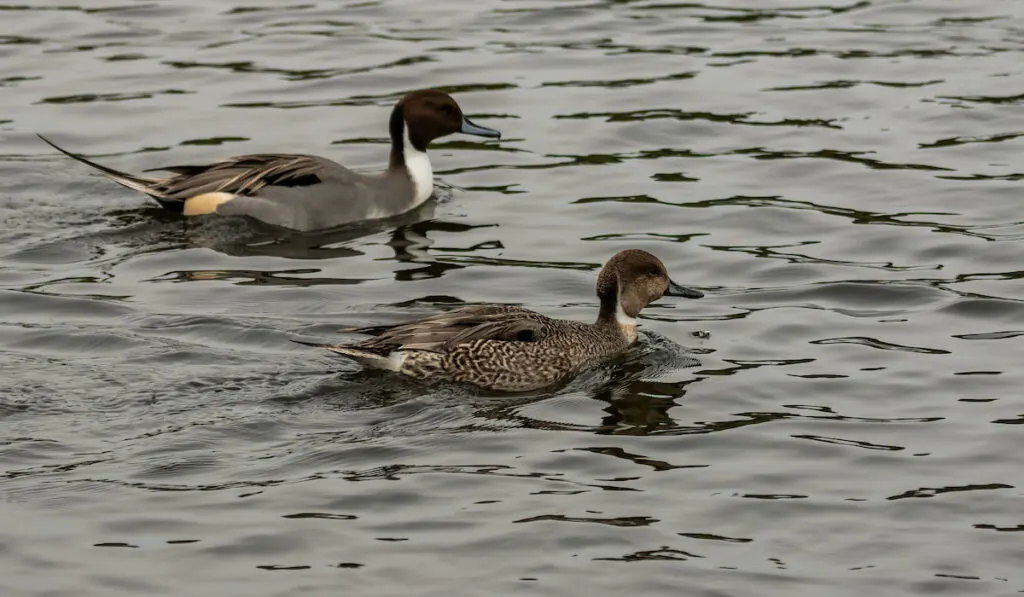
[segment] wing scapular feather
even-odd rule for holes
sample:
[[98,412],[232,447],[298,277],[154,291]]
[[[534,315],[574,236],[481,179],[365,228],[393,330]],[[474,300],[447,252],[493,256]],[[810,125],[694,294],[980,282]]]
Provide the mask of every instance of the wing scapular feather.
[[307,186],[321,182],[318,172],[321,165],[316,157],[301,155],[260,154],[231,158],[206,166],[187,165],[156,168],[176,174],[154,185],[151,189],[167,199],[186,198],[210,192],[225,192],[241,195],[251,194],[266,186]]
[[37,135],[45,142],[58,151],[73,159],[98,170],[116,182],[134,190],[150,195],[167,206],[207,193],[225,192],[240,195],[251,194],[267,186],[309,186],[322,182],[325,160],[313,156],[297,154],[258,154],[233,157],[207,165],[175,165],[148,169],[144,172],[160,171],[171,172],[172,176],[161,178],[135,175],[105,166],[62,148],[43,136]]
[[376,333],[376,337],[359,343],[360,347],[384,352],[397,349],[443,352],[461,344],[484,340],[508,342],[539,342],[545,337],[547,329],[544,316],[518,307],[500,306],[496,307],[468,307],[385,329],[377,328],[365,328],[353,331]]

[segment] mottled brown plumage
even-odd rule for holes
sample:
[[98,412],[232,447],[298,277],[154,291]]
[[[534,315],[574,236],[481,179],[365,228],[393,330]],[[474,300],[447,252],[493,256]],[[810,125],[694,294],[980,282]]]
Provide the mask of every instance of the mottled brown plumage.
[[702,293],[678,285],[670,280],[664,266],[657,257],[641,250],[626,250],[616,254],[604,267],[598,276],[597,292],[601,305],[597,321],[592,324],[551,318],[521,307],[498,305],[465,307],[403,324],[380,328],[358,328],[348,332],[371,334],[376,336],[354,344],[316,345],[349,357],[369,367],[394,370],[418,379],[466,382],[487,389],[503,391],[527,391],[549,386],[593,364],[623,351],[637,340],[635,316],[646,306],[664,295],[700,298]]

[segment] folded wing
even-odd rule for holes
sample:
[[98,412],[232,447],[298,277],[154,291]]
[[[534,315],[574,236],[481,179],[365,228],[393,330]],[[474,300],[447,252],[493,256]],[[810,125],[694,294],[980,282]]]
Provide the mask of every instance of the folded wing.
[[545,316],[520,307],[508,306],[470,306],[407,323],[385,328],[363,328],[346,331],[375,334],[375,338],[358,343],[361,348],[385,352],[396,350],[420,350],[443,352],[461,344],[482,340],[489,340],[509,342],[538,342],[546,335]]

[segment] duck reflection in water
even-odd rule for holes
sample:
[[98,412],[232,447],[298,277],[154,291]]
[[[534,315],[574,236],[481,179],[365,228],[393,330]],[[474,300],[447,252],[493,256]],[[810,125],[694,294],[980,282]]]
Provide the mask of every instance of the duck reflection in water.
[[[339,409],[348,410],[355,405],[380,407],[422,398],[425,391],[430,393],[430,402],[440,405],[472,405],[472,416],[466,425],[445,429],[452,433],[477,431],[482,427],[493,429],[525,428],[552,431],[588,432],[600,435],[632,435],[697,433],[709,430],[702,426],[687,425],[671,414],[673,410],[682,408],[688,386],[704,378],[699,375],[678,381],[659,381],[658,377],[702,365],[698,358],[706,349],[688,350],[663,337],[645,331],[645,346],[633,350],[582,376],[542,390],[513,394],[482,391],[476,387],[454,383],[435,384],[428,389],[419,381],[372,368],[359,368],[338,374],[332,369],[323,369],[314,387],[308,387],[288,401],[312,399],[337,403]],[[573,413],[566,419],[545,416],[544,402],[581,394],[601,403]]]
[[595,432],[599,434],[634,435],[645,435],[663,430],[667,431],[680,427],[669,413],[685,396],[687,386],[695,382],[698,378],[677,382],[666,382],[649,379],[655,370],[665,370],[671,365],[678,369],[697,367],[701,364],[698,359],[688,354],[673,354],[668,350],[660,352],[652,352],[642,357],[622,363],[615,367],[610,378],[593,392],[593,398],[608,404],[603,410],[606,414]]
[[[428,220],[390,228],[388,241],[384,244],[394,251],[392,259],[397,264],[392,273],[396,282],[440,277],[449,271],[465,268],[462,264],[433,255],[429,250],[433,243],[429,236],[430,232],[459,233],[494,226],[489,224],[471,225],[433,220]],[[297,234],[291,237],[281,237],[278,232],[267,244],[251,243],[233,245],[237,256],[267,255],[310,260],[355,257],[365,253],[345,243],[373,233],[364,227],[358,230],[336,232],[331,235],[318,234],[314,236]],[[269,271],[245,270],[179,270],[170,272],[163,278],[184,281],[235,280],[241,285],[273,285],[292,286],[343,285],[358,284],[372,280],[360,278],[317,277],[320,268],[311,267]],[[478,245],[465,250],[502,247],[499,241],[489,241],[484,248]],[[220,245],[220,252],[227,252],[227,246]]]

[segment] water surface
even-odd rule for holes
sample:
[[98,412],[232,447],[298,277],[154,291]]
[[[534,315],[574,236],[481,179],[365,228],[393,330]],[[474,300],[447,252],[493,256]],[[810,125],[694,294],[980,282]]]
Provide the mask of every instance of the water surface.
[[[245,2],[90,0],[80,4],[35,0],[0,7],[0,463],[0,594],[29,596],[196,595],[661,595],[1004,595],[1024,590],[1020,461],[1023,314],[1021,261],[1024,104],[1024,10],[1018,1],[871,0],[856,2],[477,1]],[[704,289],[704,301],[662,301],[643,313],[643,343],[623,358],[548,394],[505,396],[423,385],[359,368],[287,341],[291,338],[327,339],[340,327],[393,322],[470,303],[507,301],[564,318],[593,319],[596,270],[615,252],[629,246],[658,253],[677,281]],[[439,199],[400,219],[325,235],[286,234],[240,221],[183,221],[49,150],[37,134],[127,171],[264,151],[316,152],[363,170],[385,163],[387,111],[403,91],[428,86],[450,90],[473,120],[504,131],[501,143],[451,136],[432,148]]]

